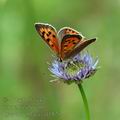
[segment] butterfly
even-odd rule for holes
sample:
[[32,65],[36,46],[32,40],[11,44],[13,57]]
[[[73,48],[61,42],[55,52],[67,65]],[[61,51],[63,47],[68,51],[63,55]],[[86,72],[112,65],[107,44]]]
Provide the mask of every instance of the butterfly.
[[75,56],[76,55],[80,52],[86,47],[90,44],[96,41],[96,38],[94,38],[87,40],[82,34],[75,30],[69,27],[64,27],[62,28],[57,32],[55,28],[51,25],[44,23],[35,23],[35,27],[38,33],[42,38],[48,45],[56,54],[60,59],[61,61],[64,60],[68,59]]

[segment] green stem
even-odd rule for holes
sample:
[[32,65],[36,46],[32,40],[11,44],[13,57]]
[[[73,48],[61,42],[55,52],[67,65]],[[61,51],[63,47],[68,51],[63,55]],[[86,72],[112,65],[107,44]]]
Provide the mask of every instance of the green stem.
[[84,104],[86,115],[86,120],[90,120],[90,114],[87,100],[85,93],[82,86],[82,83],[81,83],[79,84],[78,85],[79,89],[81,93]]

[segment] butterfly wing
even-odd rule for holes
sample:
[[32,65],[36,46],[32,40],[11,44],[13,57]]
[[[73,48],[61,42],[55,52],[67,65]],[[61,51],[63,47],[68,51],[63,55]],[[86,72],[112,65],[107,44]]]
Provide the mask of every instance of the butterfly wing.
[[72,52],[77,45],[77,43],[78,45],[81,40],[82,40],[82,36],[78,35],[79,34],[75,35],[77,34],[73,35],[68,34],[64,36],[61,43],[61,47],[60,52],[61,50],[60,54],[60,58],[63,60],[67,58],[68,58],[67,55],[68,54]]
[[[62,42],[63,37],[68,34],[71,35],[79,35],[80,33],[77,31],[69,27],[64,27],[60,29],[58,33],[58,37]],[[81,35],[81,36],[82,36],[83,35]]]
[[69,52],[65,53],[65,55],[64,59],[69,59],[67,58],[73,57],[80,52],[86,47],[90,44],[96,41],[96,38],[91,38],[93,39],[87,40],[84,39],[80,41],[79,45],[76,46],[78,47],[73,48],[75,49]]
[[58,33],[58,37],[61,42],[61,44],[60,49],[61,47],[60,52],[60,57],[61,59],[65,59],[66,55],[74,49],[77,45],[84,37],[81,35],[83,34],[81,34],[77,31],[69,27],[64,27],[60,29]]
[[59,54],[59,45],[57,35],[57,33],[54,27],[48,24],[41,23],[37,23],[36,22],[35,27],[38,33],[48,45],[56,54]]

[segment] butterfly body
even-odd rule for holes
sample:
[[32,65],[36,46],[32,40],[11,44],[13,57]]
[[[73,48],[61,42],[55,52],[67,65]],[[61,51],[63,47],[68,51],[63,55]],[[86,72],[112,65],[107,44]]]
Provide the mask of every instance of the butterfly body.
[[36,22],[35,27],[38,33],[42,38],[48,45],[56,54],[60,59],[61,60],[65,60],[70,58],[76,55],[77,54],[87,46],[96,40],[96,38],[88,40],[86,40],[84,36],[77,31],[73,29],[68,27],[64,27],[61,29],[60,29],[58,33],[57,33],[56,29],[52,26],[48,24],[42,23],[37,23]]

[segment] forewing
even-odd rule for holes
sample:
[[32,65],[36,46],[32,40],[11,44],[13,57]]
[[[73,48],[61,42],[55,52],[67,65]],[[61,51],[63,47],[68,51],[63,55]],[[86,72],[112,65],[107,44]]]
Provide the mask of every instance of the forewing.
[[67,59],[73,57],[79,53],[80,52],[86,47],[90,44],[96,41],[96,38],[91,38],[93,39],[85,40],[86,39],[81,40],[78,46],[73,50],[69,52],[69,50],[67,54],[66,52],[64,59]]
[[81,42],[82,36],[78,35],[73,35],[67,34],[69,35],[65,35],[62,40],[61,45],[61,50],[60,48],[61,53],[60,51],[61,55],[60,53],[60,58],[63,60],[66,58],[67,54],[71,53],[77,45],[78,43],[79,45],[80,40]]
[[[79,32],[69,27],[64,27],[60,29],[58,33],[58,37],[61,41],[62,40],[64,36],[69,34],[70,35],[76,35],[80,34]],[[81,35],[81,36],[82,36],[83,35]]]
[[54,27],[48,24],[41,23],[37,23],[36,22],[35,27],[38,33],[42,38],[49,46],[55,53],[59,54],[59,45],[57,35],[57,33]]

